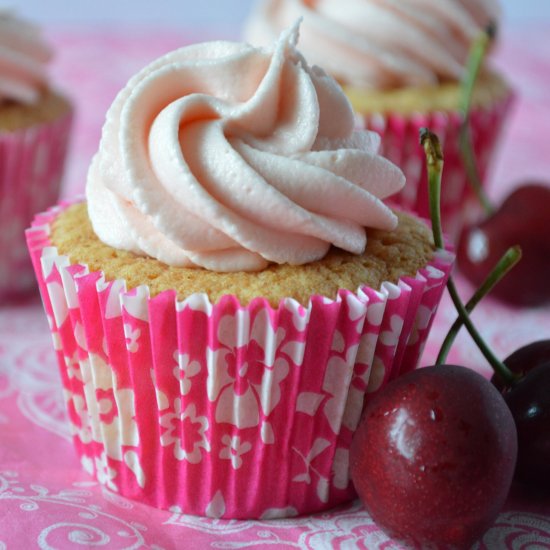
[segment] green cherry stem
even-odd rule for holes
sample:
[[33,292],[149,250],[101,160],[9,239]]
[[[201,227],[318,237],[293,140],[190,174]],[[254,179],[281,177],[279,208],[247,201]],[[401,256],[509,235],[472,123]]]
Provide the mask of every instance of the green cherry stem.
[[473,42],[466,65],[465,75],[461,83],[461,95],[460,108],[462,116],[462,121],[459,134],[460,151],[469,181],[481,204],[486,214],[490,215],[494,212],[494,208],[483,189],[473,148],[470,129],[470,112],[476,81],[488,48],[493,40],[496,33],[496,28],[494,24],[490,24],[480,36]]
[[424,150],[426,157],[428,169],[429,201],[430,218],[432,223],[432,229],[435,246],[440,249],[444,249],[444,242],[441,221],[440,203],[441,189],[441,182],[443,167],[443,155],[438,137],[427,128],[420,128],[420,142]]
[[[521,249],[518,245],[508,249],[502,257],[497,263],[491,272],[476,291],[469,301],[464,306],[469,315],[477,305],[492,289],[518,262],[521,258]],[[457,334],[463,325],[462,319],[459,316],[452,325],[444,340],[436,361],[437,365],[445,363],[448,354]]]
[[493,353],[490,348],[483,339],[475,327],[470,318],[466,309],[463,305],[453,280],[450,276],[447,283],[447,288],[460,318],[472,338],[497,375],[508,385],[513,385],[516,379],[514,375]]
[[[432,229],[436,248],[444,248],[444,241],[441,226],[441,219],[439,203],[443,165],[443,156],[438,137],[427,128],[421,128],[420,133],[420,142],[425,152],[427,164],[430,204],[430,211],[432,219]],[[515,378],[513,374],[493,353],[481,336],[470,319],[468,312],[461,299],[455,286],[453,278],[449,276],[447,283],[447,289],[460,318],[476,344],[493,369],[506,383],[513,384]]]

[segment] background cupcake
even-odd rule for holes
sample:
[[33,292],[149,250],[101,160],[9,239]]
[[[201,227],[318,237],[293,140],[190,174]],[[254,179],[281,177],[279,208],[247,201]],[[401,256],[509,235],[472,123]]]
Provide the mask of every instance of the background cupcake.
[[[440,134],[445,150],[445,177],[441,204],[444,230],[456,236],[465,218],[478,211],[475,198],[468,184],[460,154],[458,136],[462,118],[460,112],[460,81],[471,44],[489,23],[500,21],[501,10],[496,0],[454,0],[417,3],[410,0],[399,2],[347,0],[343,2],[327,0],[265,0],[258,3],[245,28],[245,37],[254,43],[269,43],[280,29],[302,16],[301,46],[311,63],[319,63],[340,82],[365,126],[378,132],[382,137],[382,153],[402,168],[407,178],[407,186],[394,200],[403,207],[412,209],[424,216],[428,215],[425,165],[421,149],[418,144],[418,130],[425,125]],[[511,99],[510,89],[503,79],[489,68],[485,66],[475,92],[471,117],[471,132],[481,178],[485,179]]]
[[451,255],[433,249],[429,230],[418,218],[393,213],[380,199],[403,187],[402,172],[376,153],[377,135],[354,129],[354,115],[338,85],[318,69],[310,69],[296,49],[297,28],[284,32],[274,47],[265,50],[230,42],[205,43],[177,50],[148,65],[128,82],[108,111],[100,145],[89,172],[86,204],[63,204],[37,217],[27,236],[54,337],[75,443],[84,467],[109,489],[161,508],[177,507],[185,513],[230,518],[271,518],[316,512],[349,500],[355,495],[348,476],[348,448],[367,393],[376,391],[392,377],[417,365],[450,268]]
[[25,243],[24,231],[35,214],[57,200],[59,194],[72,114],[71,105],[67,99],[51,88],[47,75],[47,64],[52,56],[52,50],[43,38],[38,28],[7,11],[0,9],[0,300],[4,300],[26,292],[36,284]]

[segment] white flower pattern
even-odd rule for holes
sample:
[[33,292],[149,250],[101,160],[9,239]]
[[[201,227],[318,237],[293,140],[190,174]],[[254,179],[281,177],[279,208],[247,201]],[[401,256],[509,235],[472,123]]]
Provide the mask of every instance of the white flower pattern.
[[[206,436],[206,431],[208,428],[208,420],[206,417],[197,415],[195,404],[190,404],[182,411],[182,402],[180,398],[176,398],[174,402],[174,412],[165,412],[160,419],[160,424],[164,431],[160,437],[161,446],[168,446],[173,445],[173,449],[174,455],[177,460],[185,460],[193,464],[199,463],[202,459],[201,448],[208,452],[210,451],[210,443]],[[181,437],[185,433],[185,440]]]
[[88,359],[83,359],[80,363],[83,386],[83,395],[72,394],[72,402],[77,416],[80,420],[80,425],[76,425],[76,432],[83,443],[88,443],[92,440],[98,442],[105,442],[105,450],[108,457],[122,460],[122,446],[139,446],[139,436],[135,416],[135,405],[134,392],[129,389],[118,389],[116,379],[110,366],[98,355],[90,353]]
[[[241,310],[237,313],[238,322],[231,316],[222,317],[218,326],[218,337],[221,347],[214,350],[209,348],[208,367],[208,396],[211,401],[216,401],[216,421],[230,423],[239,428],[247,428],[260,425],[260,413],[266,416],[270,414],[281,399],[280,384],[289,373],[289,362],[277,353],[285,336],[283,329],[274,331],[268,317],[263,311],[255,317],[251,328],[249,311]],[[235,326],[244,327],[236,332]],[[294,343],[299,348],[304,344]]]
[[394,314],[390,319],[390,330],[384,331],[380,334],[380,339],[383,344],[387,346],[396,346],[399,341],[400,334],[403,328],[403,324],[404,322],[402,318]]
[[176,350],[174,353],[174,358],[177,364],[173,370],[173,374],[179,382],[180,386],[181,395],[187,395],[191,389],[192,382],[190,379],[198,374],[201,370],[201,364],[197,361],[190,361],[190,358],[188,354],[181,354]]
[[113,481],[116,476],[116,470],[110,467],[108,463],[108,459],[106,454],[104,451],[99,458],[95,457],[95,465],[97,480],[103,485],[112,491],[118,492],[118,488]]
[[243,461],[241,456],[251,450],[252,444],[247,441],[241,442],[241,438],[238,436],[223,435],[222,442],[225,446],[220,452],[219,457],[222,459],[226,459],[230,460],[233,468],[238,470],[242,465]]
[[131,325],[127,323],[123,325],[126,342],[126,346],[127,350],[131,353],[135,353],[138,351],[139,347],[138,341],[141,335],[141,331],[139,328],[133,329]]

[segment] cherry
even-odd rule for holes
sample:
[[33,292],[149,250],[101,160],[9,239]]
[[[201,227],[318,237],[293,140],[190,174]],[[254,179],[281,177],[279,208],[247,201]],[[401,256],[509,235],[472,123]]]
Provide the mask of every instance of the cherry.
[[[547,214],[550,210],[550,185],[531,182],[518,187],[506,198],[498,209],[494,210],[484,191],[478,170],[470,132],[470,113],[476,81],[486,53],[494,37],[494,28],[490,25],[472,45],[462,86],[461,107],[463,118],[459,134],[460,150],[469,181],[488,217],[480,222],[464,229],[459,241],[457,253],[458,265],[465,276],[473,282],[477,288],[487,276],[495,263],[510,247],[519,245],[523,253],[522,261],[493,291],[493,295],[508,303],[518,306],[531,306],[550,301],[550,287],[546,283],[546,274],[550,268],[550,241],[547,237]],[[432,172],[441,172],[441,165],[432,162]]]
[[492,295],[510,304],[518,306],[535,306],[550,301],[550,286],[547,281],[550,270],[550,239],[548,235],[548,217],[550,210],[550,186],[530,182],[515,189],[494,213],[476,225],[470,226],[463,231],[457,250],[457,262],[461,272],[477,287],[490,272],[495,263],[509,247],[519,244],[522,250],[522,259],[514,269],[492,290]]
[[505,501],[511,484],[517,453],[516,429],[510,412],[498,390],[480,375],[464,367],[445,365],[412,371],[394,380],[368,402],[350,449],[350,472],[357,492],[375,522],[391,536],[414,547],[467,548],[491,526]]
[[504,364],[518,377],[514,384],[505,384],[496,373],[491,381],[504,395],[505,399],[511,410],[518,432],[518,459],[515,478],[529,487],[544,491],[550,491],[550,412],[550,340],[540,340],[519,348],[504,360]]
[[[550,362],[550,340],[539,340],[531,343],[518,349],[510,355],[503,361],[510,371],[521,379],[526,373],[540,365]],[[504,391],[509,385],[502,381],[502,379],[496,372],[491,379],[493,383],[500,391]],[[550,386],[548,390],[550,393]]]
[[550,355],[547,355],[547,362],[539,364],[527,372],[515,386],[505,392],[504,396],[514,418],[518,436],[518,456],[515,477],[520,482],[542,491],[550,491]]

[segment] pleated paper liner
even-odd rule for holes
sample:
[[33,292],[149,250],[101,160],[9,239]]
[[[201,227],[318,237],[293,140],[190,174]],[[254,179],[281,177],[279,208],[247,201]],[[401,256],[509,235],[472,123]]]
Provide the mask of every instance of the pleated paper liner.
[[[410,115],[373,113],[369,114],[363,113],[358,116],[363,126],[378,133],[382,139],[380,153],[402,169],[406,177],[406,185],[401,192],[391,197],[391,202],[399,208],[417,213],[420,217],[429,218],[429,210],[427,176],[425,154],[419,142],[419,130],[425,126],[437,134],[440,139],[444,152],[444,169],[442,181],[441,208],[443,229],[450,237],[452,241],[456,242],[464,225],[477,219],[481,212],[479,202],[468,180],[461,155],[459,134],[462,120],[460,112],[450,112],[417,113]],[[478,168],[481,180],[484,184],[499,143],[508,113],[513,102],[514,94],[510,92],[490,106],[475,108],[470,114],[470,130]]]
[[23,129],[7,132],[0,131],[0,302],[5,299],[24,294],[36,286],[36,280],[27,250],[25,239],[25,231],[35,214],[58,202],[72,118],[69,112],[51,122],[39,124]]
[[355,293],[341,290],[335,300],[314,296],[306,308],[292,299],[284,299],[276,309],[261,297],[242,307],[234,296],[225,296],[214,304],[202,293],[178,302],[172,290],[150,299],[146,285],[127,291],[123,280],[107,281],[102,275],[59,255],[49,240],[49,226],[67,202],[36,217],[27,237],[56,349],[75,445],[84,467],[112,492],[165,509],[176,507],[182,512],[219,518],[275,518],[318,512],[352,499],[355,495],[348,473],[349,446],[366,397],[399,373],[416,367],[454,258],[449,252],[440,251],[415,277],[404,277],[396,284],[384,283],[380,289],[362,288]]

